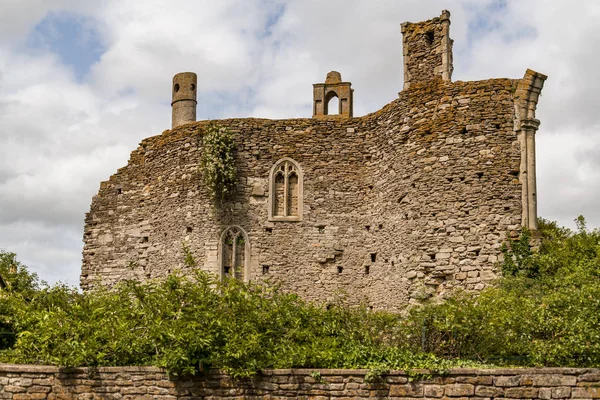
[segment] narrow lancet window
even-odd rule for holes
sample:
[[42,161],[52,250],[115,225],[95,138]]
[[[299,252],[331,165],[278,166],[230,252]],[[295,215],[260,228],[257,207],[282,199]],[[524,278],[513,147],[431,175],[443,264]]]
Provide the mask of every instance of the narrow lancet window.
[[270,176],[269,209],[269,220],[276,221],[300,221],[302,217],[302,198],[303,178],[302,171],[298,164],[293,160],[288,158],[284,158],[276,163],[271,170]]
[[288,197],[287,216],[298,216],[298,176],[295,171],[291,172],[288,178]]
[[220,255],[221,277],[228,276],[243,281],[247,280],[247,269],[249,254],[249,248],[247,236],[244,230],[237,226],[233,226],[226,229],[221,236],[220,248]]
[[285,193],[285,177],[283,171],[278,171],[276,174],[274,186],[274,202],[273,207],[274,211],[274,215],[284,215],[284,211],[285,209],[284,205]]

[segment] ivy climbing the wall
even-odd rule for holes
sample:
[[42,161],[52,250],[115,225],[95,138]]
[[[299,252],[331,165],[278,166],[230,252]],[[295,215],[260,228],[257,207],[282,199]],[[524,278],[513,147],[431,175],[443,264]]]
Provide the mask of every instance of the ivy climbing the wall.
[[235,145],[233,133],[226,128],[212,122],[210,122],[203,132],[203,147],[200,164],[204,182],[215,204],[220,204],[229,198],[232,194],[234,189],[237,176],[237,171],[235,165]]

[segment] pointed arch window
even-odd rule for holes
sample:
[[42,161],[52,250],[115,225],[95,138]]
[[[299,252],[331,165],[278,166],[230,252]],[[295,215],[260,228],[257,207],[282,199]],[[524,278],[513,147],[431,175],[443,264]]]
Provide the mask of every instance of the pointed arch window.
[[229,276],[239,280],[248,281],[248,269],[250,254],[250,247],[247,234],[240,226],[231,226],[224,230],[221,236],[219,254],[220,273],[221,277]]
[[269,194],[269,211],[268,216],[270,221],[299,221],[302,219],[303,199],[303,175],[302,170],[297,162],[290,158],[283,158],[274,164],[270,172],[269,183],[270,187]]

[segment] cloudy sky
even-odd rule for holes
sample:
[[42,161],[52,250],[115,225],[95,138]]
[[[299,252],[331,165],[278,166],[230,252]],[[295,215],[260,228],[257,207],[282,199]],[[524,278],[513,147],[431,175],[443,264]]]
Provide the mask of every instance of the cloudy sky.
[[454,40],[454,80],[476,80],[497,77],[520,78],[527,67],[549,75],[537,110],[542,124],[537,136],[539,215],[572,227],[575,216],[583,214],[591,227],[600,227],[600,77],[600,2],[580,0],[205,0],[113,0],[93,1],[71,0],[0,0],[0,249],[17,253],[20,260],[49,282],[62,281],[78,285],[84,216],[100,183],[125,164],[140,140],[170,128],[170,87],[173,74],[186,70],[198,73],[198,119],[251,116],[272,118],[311,117],[312,84],[323,81],[328,70],[338,70],[355,88],[355,116],[364,115],[395,99],[403,83],[400,22],[425,20],[439,15],[443,8],[452,11],[451,36]]

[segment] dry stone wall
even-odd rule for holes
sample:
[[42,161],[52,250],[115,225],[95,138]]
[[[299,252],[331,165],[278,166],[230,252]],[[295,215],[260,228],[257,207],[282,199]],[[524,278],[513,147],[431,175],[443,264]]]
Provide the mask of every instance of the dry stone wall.
[[[400,309],[410,302],[444,294],[455,287],[479,291],[497,276],[496,263],[501,257],[500,247],[507,233],[517,233],[521,219],[520,146],[513,128],[515,108],[514,92],[519,80],[498,79],[485,81],[448,83],[438,80],[416,84],[378,112],[359,118],[328,118],[275,120],[253,119],[230,119],[217,122],[234,132],[237,149],[236,160],[239,176],[235,198],[220,208],[214,207],[202,182],[199,165],[205,121],[184,125],[147,139],[133,152],[128,164],[100,186],[86,218],[81,286],[87,290],[99,283],[111,285],[123,279],[151,279],[163,276],[177,268],[183,268],[182,243],[188,246],[201,269],[220,275],[218,257],[220,234],[229,226],[240,226],[248,235],[250,255],[246,278],[252,280],[270,279],[310,300],[327,302],[342,294],[352,303],[362,302],[378,309]],[[268,221],[269,170],[276,161],[286,157],[295,160],[303,170],[303,214],[300,222]]]
[[94,369],[63,369],[55,367],[15,365],[0,365],[0,398],[18,400],[48,399],[53,400],[122,399],[172,400],[177,399],[406,399],[424,398],[439,399],[595,399],[600,398],[600,370],[567,368],[555,369],[495,369],[486,370],[464,369],[452,370],[443,375],[434,375],[428,378],[412,380],[402,371],[393,371],[383,376],[380,381],[369,383],[365,381],[367,370],[271,370],[252,380],[233,380],[229,376],[215,371],[202,378],[182,379],[170,379],[161,369],[150,367],[106,367]]

